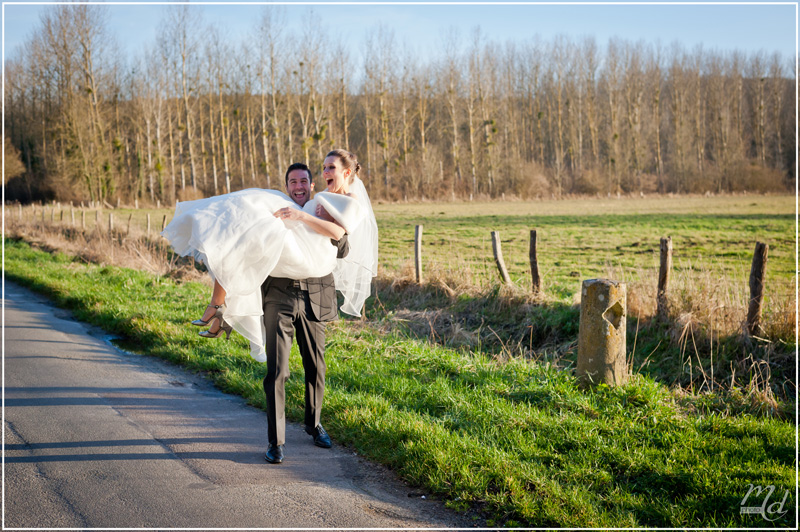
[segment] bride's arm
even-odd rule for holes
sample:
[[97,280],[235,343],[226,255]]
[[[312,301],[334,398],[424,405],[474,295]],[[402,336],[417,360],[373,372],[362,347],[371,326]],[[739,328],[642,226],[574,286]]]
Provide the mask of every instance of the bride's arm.
[[275,217],[285,220],[297,220],[303,222],[316,232],[322,235],[339,241],[345,233],[345,229],[337,223],[324,220],[315,217],[301,210],[286,207],[278,210],[274,213]]

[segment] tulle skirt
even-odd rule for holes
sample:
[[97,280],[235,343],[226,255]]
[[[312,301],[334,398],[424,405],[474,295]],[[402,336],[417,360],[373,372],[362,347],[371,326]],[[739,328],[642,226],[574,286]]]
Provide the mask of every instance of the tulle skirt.
[[[251,342],[251,356],[261,361],[265,360],[262,296],[260,288],[268,276],[302,279],[324,276],[331,273],[336,265],[336,246],[332,245],[330,239],[315,232],[302,222],[294,221],[285,222],[273,216],[274,212],[283,207],[300,208],[282,192],[260,189],[248,189],[229,194],[177,204],[174,217],[162,233],[180,256],[193,256],[204,263],[212,276],[226,291],[226,303],[225,320]],[[313,204],[309,201],[305,210],[313,209]]]

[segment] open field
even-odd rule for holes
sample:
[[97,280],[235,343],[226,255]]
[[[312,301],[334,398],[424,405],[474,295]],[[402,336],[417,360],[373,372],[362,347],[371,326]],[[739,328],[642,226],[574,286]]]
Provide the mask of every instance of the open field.
[[658,269],[660,237],[673,238],[675,275],[694,270],[713,270],[720,279],[739,280],[746,286],[756,240],[769,243],[768,290],[784,296],[789,291],[795,268],[794,198],[790,196],[725,196],[721,197],[678,197],[565,200],[561,201],[469,203],[380,204],[375,206],[381,235],[380,261],[386,274],[412,271],[414,225],[424,225],[423,248],[423,267],[454,278],[469,279],[476,285],[498,283],[498,274],[493,260],[490,231],[500,231],[505,261],[512,279],[521,288],[528,289],[530,285],[528,254],[530,229],[537,230],[539,267],[547,292],[557,299],[569,299],[577,292],[582,280],[616,273],[618,280],[640,280]]

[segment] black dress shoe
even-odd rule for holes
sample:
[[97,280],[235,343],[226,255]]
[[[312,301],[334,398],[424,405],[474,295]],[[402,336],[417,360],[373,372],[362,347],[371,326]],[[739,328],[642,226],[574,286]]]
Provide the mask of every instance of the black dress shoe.
[[321,424],[313,429],[309,429],[307,426],[305,429],[308,434],[313,436],[315,445],[324,448],[332,448],[332,443],[330,437],[324,429]]
[[268,449],[265,455],[265,460],[270,463],[277,464],[282,463],[284,456],[283,448],[285,447],[282,445],[273,445],[271,444]]

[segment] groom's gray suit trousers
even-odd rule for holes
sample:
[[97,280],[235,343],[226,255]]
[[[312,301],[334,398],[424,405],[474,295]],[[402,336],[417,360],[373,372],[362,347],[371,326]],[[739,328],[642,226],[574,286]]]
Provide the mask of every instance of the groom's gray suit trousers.
[[282,446],[285,442],[285,383],[290,376],[289,359],[295,330],[299,351],[301,355],[305,378],[305,425],[311,430],[319,424],[324,391],[326,367],[324,357],[325,335],[325,323],[315,320],[308,291],[300,284],[304,281],[291,281],[287,279],[272,279],[264,301],[264,321],[266,332],[267,374],[264,380],[267,407],[269,444]]

